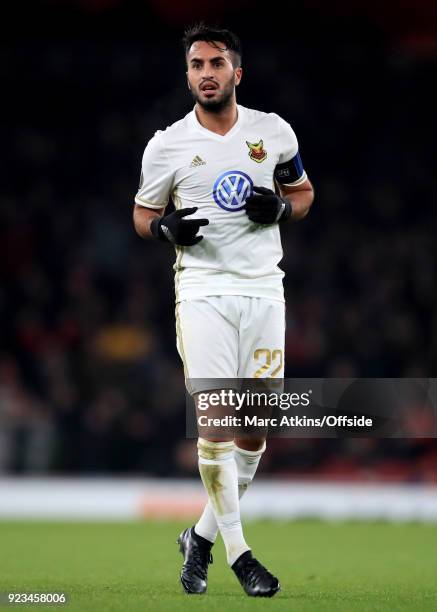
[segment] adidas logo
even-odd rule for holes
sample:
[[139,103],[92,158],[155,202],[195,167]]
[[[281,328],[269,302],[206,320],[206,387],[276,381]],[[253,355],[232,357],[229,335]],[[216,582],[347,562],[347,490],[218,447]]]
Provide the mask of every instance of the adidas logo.
[[190,165],[190,167],[195,167],[203,165],[206,165],[206,162],[199,157],[201,156],[196,155],[192,161]]

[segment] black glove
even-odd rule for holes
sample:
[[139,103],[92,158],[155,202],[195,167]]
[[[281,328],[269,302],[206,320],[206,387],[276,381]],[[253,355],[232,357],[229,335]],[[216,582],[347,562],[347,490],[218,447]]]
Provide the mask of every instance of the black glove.
[[154,218],[150,226],[150,229],[153,236],[158,239],[171,242],[177,245],[186,246],[192,246],[200,242],[204,236],[196,236],[200,226],[204,226],[209,224],[209,219],[200,219],[184,220],[183,217],[195,213],[198,209],[196,206],[191,208],[179,209],[163,217]]
[[290,217],[292,212],[292,208],[291,204],[288,200],[277,195],[271,190],[267,188],[254,186],[253,191],[261,195],[252,195],[247,198],[245,205],[246,213],[250,220],[256,223],[263,224],[269,224],[286,221]]

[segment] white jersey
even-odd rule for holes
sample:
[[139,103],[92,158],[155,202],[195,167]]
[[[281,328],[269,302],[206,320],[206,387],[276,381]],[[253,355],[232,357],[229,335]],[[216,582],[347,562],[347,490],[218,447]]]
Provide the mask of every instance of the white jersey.
[[[194,110],[165,130],[157,132],[149,142],[143,155],[141,185],[135,199],[136,204],[153,209],[165,208],[170,195],[177,209],[197,206],[198,210],[188,218],[208,218],[209,225],[199,228],[204,240],[192,247],[176,247],[175,278],[176,302],[213,295],[239,295],[284,300],[282,281],[284,274],[278,265],[283,255],[278,224],[258,225],[249,220],[244,209],[245,199],[252,193],[253,185],[274,189],[274,170],[276,165],[293,159],[298,153],[297,139],[290,125],[277,115],[248,109],[238,105],[238,120],[226,135],[221,136],[203,127],[199,122]],[[299,177],[292,184],[299,184],[306,179],[305,171],[301,168]]]

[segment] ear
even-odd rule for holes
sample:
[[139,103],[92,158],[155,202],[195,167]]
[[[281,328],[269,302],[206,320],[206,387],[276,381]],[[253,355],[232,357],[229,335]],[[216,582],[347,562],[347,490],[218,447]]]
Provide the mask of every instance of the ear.
[[235,85],[238,86],[241,80],[243,71],[241,67],[237,67],[239,68],[236,68],[234,73],[235,75]]
[[189,90],[191,91],[191,89],[188,77],[188,72],[186,72],[187,84]]

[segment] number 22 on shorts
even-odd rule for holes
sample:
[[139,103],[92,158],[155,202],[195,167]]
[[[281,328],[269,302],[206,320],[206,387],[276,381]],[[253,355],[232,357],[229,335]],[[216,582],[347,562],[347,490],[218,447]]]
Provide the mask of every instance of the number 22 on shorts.
[[263,362],[263,365],[256,370],[252,378],[259,378],[264,377],[271,367],[275,368],[271,372],[269,377],[274,378],[281,372],[283,365],[283,351],[280,349],[271,350],[266,348],[259,348],[254,351],[253,357],[256,362]]

